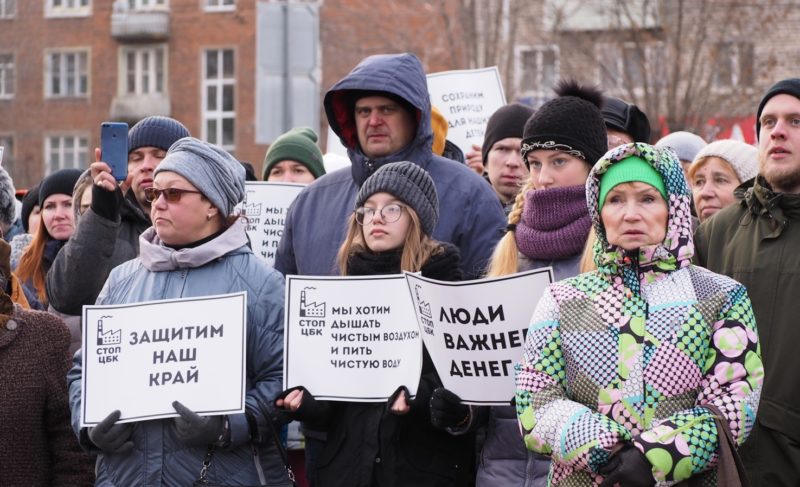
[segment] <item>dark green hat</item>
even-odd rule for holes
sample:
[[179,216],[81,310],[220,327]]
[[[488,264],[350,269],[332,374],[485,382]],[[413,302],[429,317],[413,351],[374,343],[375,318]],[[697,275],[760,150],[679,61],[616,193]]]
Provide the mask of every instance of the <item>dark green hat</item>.
[[599,191],[598,211],[602,210],[607,194],[615,187],[620,184],[631,182],[642,182],[652,186],[659,191],[665,201],[668,201],[666,187],[662,177],[652,165],[640,157],[636,156],[630,156],[610,166],[605,173],[600,176]]
[[267,180],[270,171],[273,166],[284,160],[292,160],[302,163],[317,178],[326,173],[323,162],[323,155],[316,143],[318,139],[317,135],[310,127],[300,127],[291,130],[281,135],[272,143],[265,156],[261,179]]

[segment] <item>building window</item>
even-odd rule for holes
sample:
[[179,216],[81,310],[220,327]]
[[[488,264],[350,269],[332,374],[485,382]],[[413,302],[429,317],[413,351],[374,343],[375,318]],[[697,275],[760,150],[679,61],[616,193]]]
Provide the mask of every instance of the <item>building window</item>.
[[0,0],[0,19],[5,18],[11,18],[15,17],[16,13],[16,0]]
[[235,0],[204,0],[204,9],[207,11],[228,11],[235,10]]
[[15,91],[15,66],[13,54],[5,53],[0,53],[0,99],[6,99],[13,98]]
[[88,137],[84,136],[68,135],[55,135],[46,137],[45,150],[45,159],[46,163],[45,172],[49,174],[58,170],[70,168],[81,169],[85,169],[89,165],[88,153]]
[[235,104],[235,80],[234,49],[209,49],[204,51],[203,62],[202,104],[203,114],[202,136],[204,140],[232,151],[235,145],[234,136]]
[[165,10],[168,6],[167,0],[127,0],[131,10]]
[[91,0],[47,0],[46,7],[46,17],[56,17],[83,16],[87,16],[91,14]]
[[14,165],[14,139],[12,135],[6,134],[0,134],[0,145],[3,149],[2,157],[0,160],[0,164],[5,168],[11,173],[13,173]]
[[663,83],[665,79],[663,57],[663,46],[659,43],[640,45],[632,43],[622,44],[604,44],[598,45],[597,54],[599,73],[599,81],[603,89],[613,92],[617,92],[630,89],[639,90],[643,89],[647,80],[652,83]]
[[166,90],[166,47],[165,45],[132,48],[128,47],[121,49],[120,71],[121,90],[122,94],[140,95],[153,94],[164,94]]
[[549,96],[559,77],[559,51],[557,46],[544,45],[542,46],[522,46],[517,48],[516,63],[516,70],[518,82],[517,92],[523,96],[533,96],[537,98],[543,98]]
[[753,44],[747,43],[742,43],[724,42],[717,45],[715,54],[716,64],[716,68],[713,74],[713,85],[717,88],[730,88],[738,86],[752,86],[754,75],[753,69],[754,65],[754,48]]
[[89,87],[89,71],[88,50],[78,51],[51,51],[45,54],[46,84],[45,88],[47,97],[84,97],[88,95]]

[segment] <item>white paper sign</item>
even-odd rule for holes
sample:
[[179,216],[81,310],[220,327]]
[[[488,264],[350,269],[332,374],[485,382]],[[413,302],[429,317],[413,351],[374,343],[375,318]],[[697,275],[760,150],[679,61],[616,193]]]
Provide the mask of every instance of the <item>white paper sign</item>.
[[284,390],[301,384],[317,399],[364,402],[384,402],[402,385],[407,387],[412,397],[416,394],[422,366],[422,342],[404,277],[400,275],[337,277],[304,277],[291,275],[287,277],[286,294],[284,350]]
[[83,358],[81,426],[96,425],[114,410],[121,410],[120,423],[178,416],[171,403],[176,400],[201,415],[235,414],[244,412],[245,402],[246,310],[246,292],[234,294],[106,306],[83,306]]
[[464,403],[479,405],[508,405],[515,393],[514,364],[522,358],[525,339],[530,321],[536,306],[545,289],[552,282],[552,269],[548,267],[498,278],[451,283],[431,280],[414,274],[406,274],[408,288],[413,297],[422,337],[444,386],[460,397]]
[[427,75],[427,81],[431,102],[442,114],[449,124],[447,139],[456,144],[465,154],[472,150],[472,144],[482,145],[486,126],[489,118],[496,110],[507,103],[497,66],[479,69],[440,72]]
[[247,221],[246,230],[250,240],[254,254],[264,259],[270,267],[274,264],[275,256],[280,239],[283,233],[287,211],[290,205],[306,185],[293,183],[257,182],[247,182],[245,186],[246,192],[242,205]]

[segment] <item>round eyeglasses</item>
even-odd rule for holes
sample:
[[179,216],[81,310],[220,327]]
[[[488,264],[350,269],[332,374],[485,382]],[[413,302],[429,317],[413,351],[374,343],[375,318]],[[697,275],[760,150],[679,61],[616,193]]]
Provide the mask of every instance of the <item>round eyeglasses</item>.
[[406,207],[398,204],[390,204],[382,208],[360,207],[354,210],[356,222],[362,225],[372,222],[376,214],[380,214],[382,220],[387,223],[392,223],[398,221]]

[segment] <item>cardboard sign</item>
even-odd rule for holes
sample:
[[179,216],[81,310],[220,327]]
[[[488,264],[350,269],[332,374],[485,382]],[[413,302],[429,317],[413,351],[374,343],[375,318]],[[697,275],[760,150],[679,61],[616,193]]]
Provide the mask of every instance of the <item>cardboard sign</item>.
[[301,384],[317,399],[363,402],[381,402],[386,400],[402,385],[407,387],[412,397],[416,394],[422,366],[422,342],[404,277],[400,275],[349,277],[304,277],[291,275],[287,277],[286,294],[284,350],[284,390]]
[[271,266],[274,264],[275,256],[284,227],[287,210],[296,197],[306,185],[293,183],[255,182],[247,182],[245,186],[246,192],[245,197],[242,203],[243,212],[247,220],[246,230],[252,246],[253,253],[262,258]]
[[515,393],[514,364],[521,359],[528,327],[535,308],[546,287],[552,282],[552,269],[548,267],[498,278],[453,283],[436,281],[406,272],[407,287],[413,298],[422,338],[445,388],[455,393],[467,404],[484,405],[508,405]]
[[116,409],[121,411],[120,423],[178,416],[172,405],[175,399],[200,415],[243,414],[245,405],[246,309],[246,292],[234,294],[105,306],[83,306],[83,358],[81,426],[94,426]]
[[482,145],[486,126],[489,118],[496,110],[507,103],[497,66],[481,69],[448,71],[426,75],[432,105],[438,109],[448,122],[447,139],[456,144],[465,154],[471,151],[472,144]]

